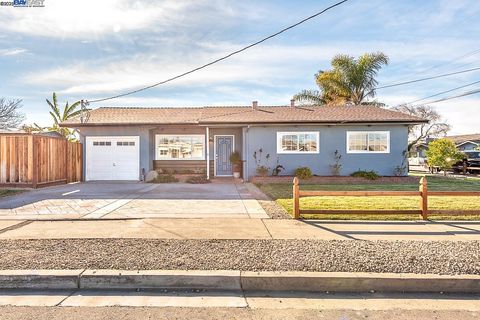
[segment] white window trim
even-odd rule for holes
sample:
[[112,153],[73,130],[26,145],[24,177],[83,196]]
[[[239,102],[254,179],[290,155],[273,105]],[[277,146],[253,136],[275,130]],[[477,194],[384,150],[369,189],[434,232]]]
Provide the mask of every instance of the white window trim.
[[[206,144],[205,139],[205,135],[203,134],[186,134],[178,133],[180,134],[175,134],[171,133],[173,134],[155,134],[155,144],[154,148],[155,156],[155,160],[162,161],[193,161],[204,160],[206,159],[205,144]],[[202,138],[203,146],[202,157],[185,158],[159,158],[158,155],[158,150],[157,150],[159,142],[159,139],[163,137],[177,137],[175,136],[188,137],[197,137]]]
[[[346,153],[361,154],[386,154],[390,153],[390,131],[347,131],[346,134]],[[368,148],[368,144],[367,146],[367,150],[349,150],[350,140],[350,134],[353,133],[362,133],[371,134],[369,133],[376,134],[386,134],[387,136],[387,149],[384,151],[369,151]],[[367,138],[367,143],[368,141],[368,136]]]
[[[277,154],[319,154],[320,150],[320,141],[319,132],[317,131],[280,131],[282,132],[277,132]],[[296,135],[303,134],[311,134],[315,135],[317,147],[317,151],[288,151],[282,150],[282,140],[283,135]]]

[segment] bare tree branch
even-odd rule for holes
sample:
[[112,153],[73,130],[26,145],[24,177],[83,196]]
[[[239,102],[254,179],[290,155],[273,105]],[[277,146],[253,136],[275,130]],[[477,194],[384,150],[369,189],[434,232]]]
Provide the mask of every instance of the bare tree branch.
[[435,108],[426,105],[412,106],[405,105],[401,105],[393,108],[394,110],[429,120],[429,122],[409,127],[409,137],[408,150],[410,151],[413,146],[429,137],[441,137],[445,136],[450,129],[450,125],[442,121],[442,117]]
[[0,98],[0,129],[12,129],[18,127],[25,119],[25,115],[19,111],[22,106],[22,99],[7,100],[4,98]]

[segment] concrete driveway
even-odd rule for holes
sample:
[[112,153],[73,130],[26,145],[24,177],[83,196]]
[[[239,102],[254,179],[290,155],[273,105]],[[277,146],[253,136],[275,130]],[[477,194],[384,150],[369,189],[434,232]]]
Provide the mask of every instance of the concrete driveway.
[[207,218],[211,217],[246,218],[268,218],[265,212],[246,185],[227,182],[194,185],[181,183],[169,184],[153,184],[126,182],[112,182],[108,183],[80,183],[35,190],[4,198],[0,198],[0,219],[93,219],[134,218]]

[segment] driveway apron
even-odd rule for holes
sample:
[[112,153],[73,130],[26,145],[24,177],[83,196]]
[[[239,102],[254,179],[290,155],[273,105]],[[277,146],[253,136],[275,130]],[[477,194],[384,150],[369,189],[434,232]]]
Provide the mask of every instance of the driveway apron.
[[35,190],[0,199],[0,219],[111,219],[134,218],[197,218],[223,217],[242,218],[269,218],[253,195],[250,194],[244,185],[231,183],[216,183],[196,185],[179,183],[173,184],[152,184],[132,182],[98,182],[94,183],[80,183]]

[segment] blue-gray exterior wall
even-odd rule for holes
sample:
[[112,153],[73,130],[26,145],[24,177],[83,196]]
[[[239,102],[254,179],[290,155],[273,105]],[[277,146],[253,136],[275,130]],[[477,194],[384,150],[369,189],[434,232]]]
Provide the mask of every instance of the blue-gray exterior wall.
[[468,151],[477,150],[475,149],[479,146],[476,144],[471,142],[467,142],[465,143],[458,146],[458,147],[460,151]]
[[83,127],[79,129],[80,141],[83,146],[83,172],[86,173],[86,147],[85,138],[88,136],[139,136],[140,142],[140,163],[139,180],[142,168],[144,168],[147,172],[152,169],[153,164],[150,160],[150,139],[149,135],[150,131],[150,127],[140,126],[100,126],[96,127]]
[[210,141],[210,160],[214,160],[215,156],[214,151],[215,136],[218,135],[233,135],[234,137],[234,151],[238,151],[241,155],[242,153],[242,147],[243,143],[242,128],[216,128],[214,127],[209,129]]
[[[277,162],[286,169],[280,174],[292,175],[297,167],[309,167],[315,175],[332,175],[331,166],[334,162],[334,154],[337,149],[342,157],[340,163],[342,165],[340,175],[348,175],[358,170],[373,170],[381,175],[394,176],[396,166],[401,166],[404,158],[404,152],[407,148],[408,134],[408,128],[404,125],[377,125],[365,126],[355,125],[350,126],[340,125],[336,126],[268,126],[264,127],[254,126],[244,129],[244,155],[247,162],[244,168],[249,178],[256,174],[256,164],[253,156],[254,152],[262,148],[264,161],[266,153],[271,156],[267,166],[271,168],[275,167]],[[390,153],[353,154],[346,152],[347,131],[390,131]],[[278,131],[319,131],[319,154],[277,154],[277,135]]]
[[[173,134],[177,135],[188,134],[205,134],[207,128],[198,126],[161,126],[157,127],[147,126],[100,126],[96,127],[83,127],[79,129],[80,139],[83,145],[83,151],[84,159],[83,164],[84,168],[83,172],[86,172],[86,149],[85,138],[88,136],[140,136],[140,165],[139,180],[142,168],[147,172],[153,169],[153,160],[155,160],[155,134]],[[234,135],[235,151],[242,153],[243,138],[242,133],[242,129],[238,127],[232,128],[219,128],[213,127],[209,129],[210,160],[214,160],[215,156],[214,151],[214,135]],[[210,175],[213,176],[213,171]]]
[[[297,167],[306,166],[312,169],[313,173],[319,175],[332,175],[330,166],[334,161],[334,151],[338,149],[342,156],[341,163],[342,167],[341,175],[347,175],[358,170],[374,170],[381,175],[389,176],[394,175],[396,166],[402,166],[403,158],[402,152],[407,149],[408,134],[407,125],[389,125],[313,126],[298,126],[254,126],[239,128],[210,128],[210,159],[214,160],[213,135],[230,134],[235,135],[235,149],[241,153],[244,160],[244,172],[246,177],[250,178],[255,175],[256,165],[252,154],[257,150],[263,148],[263,154],[270,154],[269,167],[274,168],[278,157],[279,163],[286,168],[282,174],[291,175]],[[140,171],[143,167],[147,171],[152,170],[155,150],[155,133],[184,134],[192,133],[205,134],[205,127],[193,126],[165,127],[131,126],[100,126],[96,127],[80,127],[80,139],[84,147],[84,171],[85,173],[86,136],[140,136]],[[390,131],[390,152],[386,154],[346,154],[346,131]],[[277,154],[277,131],[318,131],[320,135],[320,150],[318,154]]]

